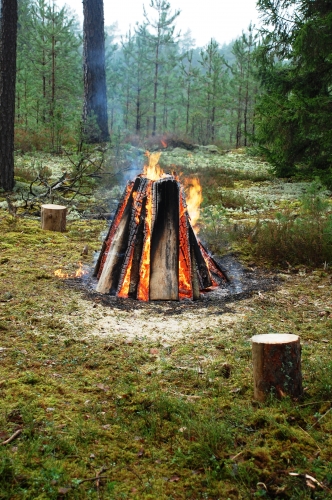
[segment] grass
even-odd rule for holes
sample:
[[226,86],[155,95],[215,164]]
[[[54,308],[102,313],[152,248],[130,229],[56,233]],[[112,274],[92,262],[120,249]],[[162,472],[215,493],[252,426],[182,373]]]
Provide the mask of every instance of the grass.
[[[302,499],[329,499],[332,490],[331,334],[332,308],[330,295],[331,273],[321,268],[279,273],[281,284],[276,290],[254,294],[249,298],[233,303],[175,310],[169,304],[139,305],[123,309],[122,302],[107,307],[95,297],[92,302],[78,289],[54,277],[53,271],[60,267],[71,273],[82,258],[87,266],[92,263],[92,252],[100,247],[99,235],[106,223],[94,221],[69,221],[67,233],[42,232],[38,220],[10,216],[0,210],[0,365],[0,442],[5,441],[19,429],[21,433],[11,442],[0,446],[0,498],[7,499],[251,499],[255,498]],[[270,332],[291,332],[301,335],[305,395],[300,401],[269,399],[264,405],[253,400],[250,336]],[[138,325],[138,317],[147,325],[158,320],[162,325],[160,336],[136,335],[129,337],[123,330],[123,325]],[[96,333],[96,326],[102,317],[113,319],[109,331]],[[179,335],[164,339],[164,333],[172,330],[173,321],[184,327]],[[85,244],[91,249],[88,256],[80,255]],[[313,476],[319,483],[312,482],[304,475]]]

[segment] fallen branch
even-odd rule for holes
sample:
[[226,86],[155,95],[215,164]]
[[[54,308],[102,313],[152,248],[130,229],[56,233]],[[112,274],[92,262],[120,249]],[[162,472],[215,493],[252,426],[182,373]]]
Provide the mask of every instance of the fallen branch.
[[11,442],[22,433],[22,429],[18,429],[15,433],[6,440],[1,443],[3,445],[9,444]]
[[326,401],[325,400],[321,401],[309,402],[308,403],[297,405],[296,408],[304,407],[306,406],[319,404],[326,403],[324,404],[328,403],[332,403],[332,401]]
[[293,473],[293,472],[288,474],[291,476],[294,476],[299,477],[305,479],[307,487],[314,488],[314,486],[315,484],[325,490],[330,491],[326,486],[321,483],[316,479],[314,477],[304,473]]
[[310,429],[314,427],[332,410],[332,406],[328,411],[321,416],[310,428]]
[[81,480],[78,484],[79,485],[85,482],[93,481],[97,481],[101,479],[106,479],[109,477],[107,476],[98,476],[94,477]]
[[229,458],[234,461],[235,460],[244,453],[244,450],[241,451],[232,457]]
[[308,437],[312,439],[320,452],[321,452],[321,449],[314,438],[306,431],[300,426],[298,424],[298,426]]

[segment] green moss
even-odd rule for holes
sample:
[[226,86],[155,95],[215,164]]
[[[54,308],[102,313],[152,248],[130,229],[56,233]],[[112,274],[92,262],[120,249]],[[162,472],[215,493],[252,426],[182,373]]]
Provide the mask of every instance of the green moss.
[[[102,314],[109,314],[110,308],[98,304],[99,317],[88,311],[90,303],[83,293],[54,276],[54,270],[61,268],[70,273],[76,270],[84,244],[97,251],[100,246],[99,236],[106,223],[93,221],[69,222],[67,232],[62,234],[42,231],[37,220],[14,218],[2,212],[0,219],[0,270],[2,285],[0,300],[0,416],[1,442],[20,429],[22,433],[9,444],[0,446],[0,498],[51,499],[67,498],[88,499],[108,498],[167,499],[246,499],[258,497],[288,499],[331,499],[332,477],[332,446],[331,401],[330,295],[331,277],[328,271],[287,273],[279,288],[258,294],[230,306],[226,314],[232,321],[223,323],[221,309],[191,310],[185,337],[174,339],[169,345],[146,338],[128,343],[119,337],[92,337],[91,331]],[[302,343],[302,361],[305,395],[301,401],[269,399],[264,405],[253,401],[250,336],[270,332],[298,332]],[[158,308],[149,304],[138,309],[147,323],[157,317],[167,326],[169,305],[158,304]],[[123,311],[114,307],[111,311],[118,321],[131,324],[135,321],[134,310]],[[288,474],[293,471],[314,476],[324,487],[309,488],[301,477],[293,477]],[[182,310],[171,318],[178,322],[187,311]],[[211,197],[216,195],[218,186],[213,186]],[[207,183],[213,183],[213,176],[208,176]],[[94,479],[97,473],[101,476],[99,483]],[[90,255],[84,262],[92,265]],[[151,347],[159,352],[151,355]]]

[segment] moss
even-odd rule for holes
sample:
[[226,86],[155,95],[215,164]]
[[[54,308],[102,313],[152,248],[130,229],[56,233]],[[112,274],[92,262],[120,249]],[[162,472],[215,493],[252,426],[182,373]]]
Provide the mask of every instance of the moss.
[[[1,293],[11,293],[6,300],[0,299],[0,424],[2,442],[20,428],[22,434],[9,444],[0,447],[0,498],[86,498],[217,499],[278,498],[293,499],[329,499],[330,491],[318,488],[308,488],[302,478],[288,476],[294,471],[311,475],[332,490],[331,453],[331,420],[330,403],[332,368],[329,340],[331,276],[327,270],[315,272],[288,272],[280,287],[231,304],[226,314],[233,320],[229,324],[223,322],[220,308],[209,304],[203,309],[191,309],[185,335],[167,344],[146,338],[130,342],[118,335],[102,337],[90,335],[101,316],[111,314],[121,326],[134,323],[136,311],[98,304],[93,308],[82,291],[54,277],[54,269],[63,268],[70,273],[77,268],[83,246],[99,250],[99,232],[105,229],[105,223],[93,221],[72,221],[65,234],[42,232],[37,220],[13,218],[1,211],[0,273],[3,286]],[[268,332],[298,332],[301,338],[304,384],[307,389],[301,401],[269,399],[264,405],[253,401],[250,336]],[[170,305],[157,304],[137,307],[146,324],[157,317],[166,327],[170,318],[179,324],[187,310],[169,316]],[[102,476],[99,483],[92,480],[98,472]],[[213,186],[212,195],[217,191],[218,186]],[[89,255],[85,263],[92,265]]]

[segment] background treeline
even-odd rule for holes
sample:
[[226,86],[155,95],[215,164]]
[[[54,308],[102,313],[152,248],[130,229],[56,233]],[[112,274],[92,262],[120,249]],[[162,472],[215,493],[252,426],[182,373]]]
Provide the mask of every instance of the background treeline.
[[[205,48],[193,48],[193,42],[188,34],[180,36],[175,33],[174,23],[178,13],[172,13],[170,6],[166,3],[164,8],[144,14],[144,21],[136,26],[134,31],[119,39],[116,35],[116,26],[106,28],[106,61],[109,127],[113,140],[130,136],[147,137],[151,135],[170,133],[180,135],[200,144],[216,142],[225,147],[238,147],[248,144],[248,134],[253,132],[254,107],[259,88],[256,65],[253,58],[258,36],[251,28],[232,44],[221,46],[213,39]],[[23,150],[31,148],[49,148],[54,151],[58,150],[62,143],[77,141],[80,132],[83,96],[82,73],[82,39],[79,25],[72,13],[65,8],[59,9],[54,3],[43,0],[19,0],[19,7],[16,108],[16,146]]]
[[[251,145],[271,163],[278,175],[287,176],[296,174],[318,176],[327,184],[332,185],[332,0],[259,0],[257,4],[264,24],[258,32],[251,26],[232,44],[220,46],[216,40],[211,40],[205,47],[195,48],[190,34],[178,35],[174,29],[178,13],[165,1],[157,0],[143,11],[143,21],[120,39],[115,26],[106,27],[106,65],[109,129],[113,143],[125,140],[138,141],[151,136],[170,134],[195,143],[205,144],[214,143],[224,148],[235,148]],[[53,151],[60,150],[63,143],[78,143],[82,128],[83,81],[82,72],[82,38],[79,23],[67,8],[60,9],[50,0],[19,0],[19,15],[16,108],[16,147],[24,151],[30,148],[47,148]]]

